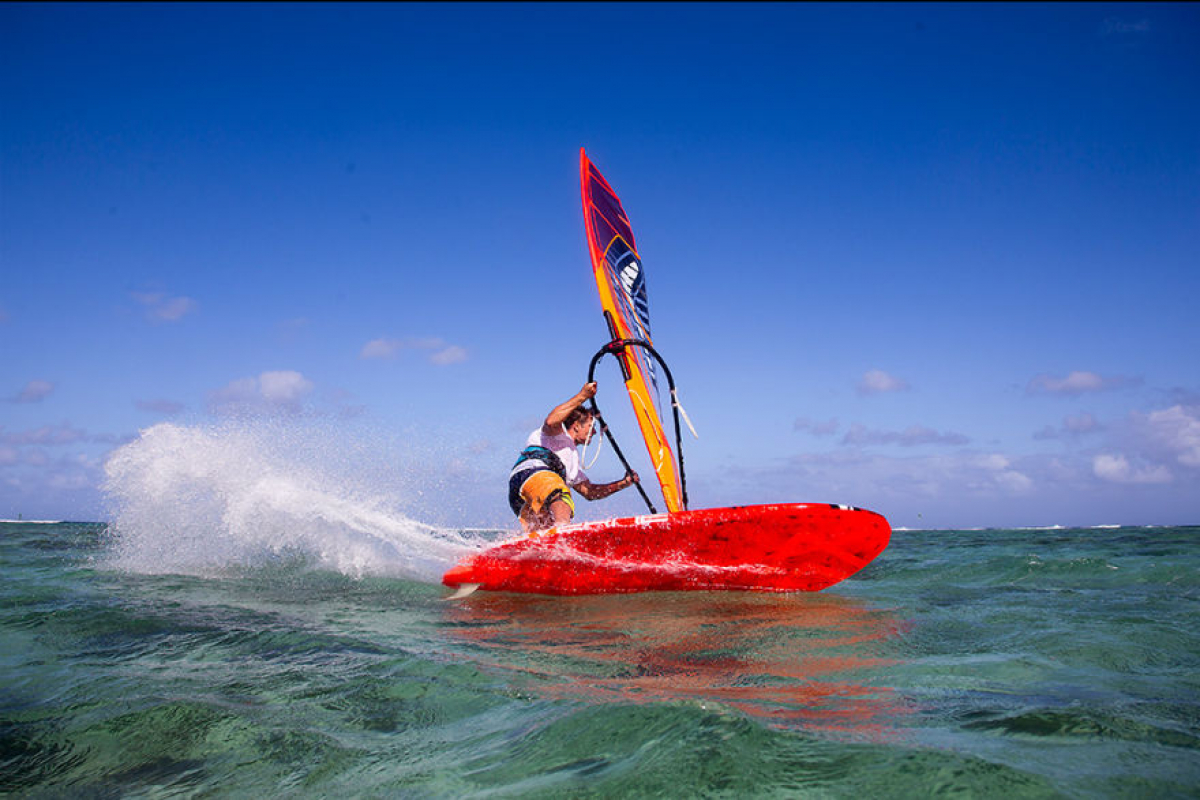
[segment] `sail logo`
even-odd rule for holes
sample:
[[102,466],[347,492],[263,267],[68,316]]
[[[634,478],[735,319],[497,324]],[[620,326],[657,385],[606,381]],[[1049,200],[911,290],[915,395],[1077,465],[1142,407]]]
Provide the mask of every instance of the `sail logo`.
[[[650,341],[649,309],[645,277],[639,259],[627,242],[617,235],[611,242],[605,253],[607,271],[619,315],[632,338]],[[649,360],[639,348],[631,348],[632,358],[657,398],[657,372],[654,362]]]
[[611,269],[615,274],[625,295],[622,302],[627,312],[632,311],[634,320],[640,328],[639,336],[649,338],[648,302],[644,275],[639,261],[633,251],[628,249],[618,254],[611,249],[609,253]]
[[641,276],[641,271],[639,263],[634,259],[623,266],[620,272],[620,280],[627,294],[634,297],[636,293],[634,288]]

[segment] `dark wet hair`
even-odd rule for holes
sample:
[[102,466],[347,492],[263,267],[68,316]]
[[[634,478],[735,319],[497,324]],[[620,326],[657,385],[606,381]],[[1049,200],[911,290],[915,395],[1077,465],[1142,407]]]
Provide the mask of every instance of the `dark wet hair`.
[[590,409],[579,406],[574,409],[568,414],[563,423],[564,427],[569,428],[586,417],[590,418],[594,416]]

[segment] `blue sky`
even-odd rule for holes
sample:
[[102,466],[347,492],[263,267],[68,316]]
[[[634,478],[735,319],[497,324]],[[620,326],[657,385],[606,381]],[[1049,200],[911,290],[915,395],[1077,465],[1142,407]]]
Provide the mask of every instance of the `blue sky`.
[[[956,5],[3,5],[0,12],[0,517],[98,518],[106,513],[103,464],[109,453],[157,423],[205,427],[265,417],[345,448],[318,468],[353,473],[347,451],[370,463],[374,490],[402,492],[399,472],[437,475],[438,521],[471,526],[508,524],[503,482],[516,448],[549,408],[576,391],[605,332],[591,276],[579,206],[578,151],[583,146],[623,198],[645,263],[656,345],[669,362],[701,439],[684,441],[692,507],[782,501],[842,502],[871,508],[908,527],[1200,523],[1200,277],[1200,7],[1182,4]],[[616,371],[601,375],[600,401],[628,452],[637,444]],[[588,519],[639,510],[628,493],[581,509]],[[621,474],[609,453],[590,472],[597,481]]]

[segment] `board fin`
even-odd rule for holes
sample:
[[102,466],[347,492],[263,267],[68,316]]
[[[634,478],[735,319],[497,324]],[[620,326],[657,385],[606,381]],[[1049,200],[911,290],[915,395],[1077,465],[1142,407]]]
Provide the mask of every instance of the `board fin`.
[[457,590],[451,595],[442,599],[447,601],[461,599],[466,597],[472,594],[483,585],[479,583],[464,583],[459,585]]

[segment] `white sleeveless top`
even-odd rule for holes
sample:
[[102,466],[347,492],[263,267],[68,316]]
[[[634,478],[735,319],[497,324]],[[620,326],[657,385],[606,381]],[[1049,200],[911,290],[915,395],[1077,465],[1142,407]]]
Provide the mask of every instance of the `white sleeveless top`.
[[526,439],[526,446],[542,446],[554,452],[562,462],[566,473],[566,484],[573,486],[588,479],[582,468],[576,444],[569,434],[564,432],[550,436],[544,435],[540,426]]

